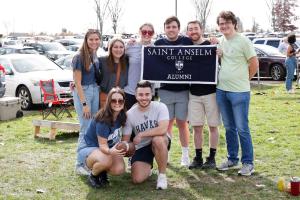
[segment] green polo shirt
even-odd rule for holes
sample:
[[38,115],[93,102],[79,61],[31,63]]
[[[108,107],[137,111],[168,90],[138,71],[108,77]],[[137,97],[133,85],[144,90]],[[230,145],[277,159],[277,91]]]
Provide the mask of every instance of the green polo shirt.
[[220,39],[218,47],[222,50],[223,53],[221,59],[221,64],[218,76],[218,81],[217,88],[225,91],[238,92],[245,92],[250,91],[249,70],[248,60],[256,55],[252,42],[247,38],[239,33],[236,33],[233,38],[227,39],[224,36]]

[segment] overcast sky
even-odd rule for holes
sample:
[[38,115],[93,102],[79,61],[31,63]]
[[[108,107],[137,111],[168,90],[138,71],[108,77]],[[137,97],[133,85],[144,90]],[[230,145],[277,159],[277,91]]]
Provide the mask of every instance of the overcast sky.
[[[96,28],[96,17],[94,9],[94,0],[0,0],[1,9],[0,14],[0,33],[6,34],[8,32],[31,32],[38,33],[42,32],[55,33],[59,32],[64,28],[70,31],[80,33],[84,32],[89,28]],[[123,0],[124,6],[119,28],[119,32],[137,33],[139,26],[145,22],[149,22],[153,23],[157,32],[163,31],[163,23],[166,17],[175,14],[175,0]],[[232,10],[242,21],[245,29],[250,29],[254,19],[265,30],[270,28],[268,17],[267,7],[264,0],[213,0],[213,5],[211,9],[211,13],[208,19],[208,24],[211,28],[216,26],[216,18],[219,12],[223,10]],[[182,24],[183,29],[187,22],[195,19],[195,11],[190,0],[178,0],[178,6],[177,14]],[[104,25],[104,33],[112,33],[111,23],[108,18]],[[298,20],[296,26],[300,27],[300,20]],[[298,9],[296,13],[300,13],[300,8],[296,8]]]

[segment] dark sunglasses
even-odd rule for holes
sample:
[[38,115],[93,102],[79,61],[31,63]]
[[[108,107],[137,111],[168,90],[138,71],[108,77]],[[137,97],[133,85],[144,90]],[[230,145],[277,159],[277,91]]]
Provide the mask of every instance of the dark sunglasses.
[[147,35],[148,33],[149,36],[153,36],[154,32],[155,31],[151,31],[143,30],[141,32],[143,36]]
[[88,29],[88,32],[91,33],[99,33],[99,30],[97,29]]
[[119,103],[117,104],[123,105],[124,103],[124,99],[111,99],[111,103],[115,104]]

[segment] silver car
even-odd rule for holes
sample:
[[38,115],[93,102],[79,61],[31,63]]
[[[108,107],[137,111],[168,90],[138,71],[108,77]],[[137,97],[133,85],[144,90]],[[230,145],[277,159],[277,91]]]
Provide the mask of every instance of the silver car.
[[41,92],[39,84],[40,80],[45,80],[54,79],[56,92],[59,98],[65,98],[72,97],[70,90],[69,85],[73,78],[69,70],[64,70],[52,61],[45,57],[45,56],[33,54],[9,54],[0,56],[0,65],[4,66],[6,72],[5,76],[6,84],[6,95],[21,97],[21,108],[25,110],[30,108],[33,104],[38,104],[42,103]]

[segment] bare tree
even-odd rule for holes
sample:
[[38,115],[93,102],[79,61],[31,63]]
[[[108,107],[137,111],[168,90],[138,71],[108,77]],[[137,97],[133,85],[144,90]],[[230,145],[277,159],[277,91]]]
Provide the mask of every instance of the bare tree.
[[4,26],[6,31],[6,35],[9,35],[9,30],[11,26],[11,23],[8,21],[3,21],[3,26]]
[[266,6],[267,4],[268,10],[269,22],[271,23],[271,27],[274,29],[276,21],[274,12],[276,11],[274,10],[275,6],[276,0],[265,0]]
[[196,11],[196,19],[200,21],[203,28],[203,31],[205,31],[206,23],[208,17],[210,13],[211,7],[213,0],[192,0],[192,2]]
[[[122,7],[123,9],[122,5],[119,0],[112,0],[110,3],[108,8],[109,8],[111,20],[112,22],[112,27],[115,34],[117,33],[117,31],[119,20],[123,13]],[[123,2],[122,0],[120,1]]]
[[256,22],[255,18],[253,18],[252,22],[253,20],[253,22],[251,30],[252,32],[257,33],[259,30],[260,25]]
[[293,31],[297,29],[297,28],[293,23],[297,17],[295,13],[295,7],[297,7],[297,0],[276,0],[274,7],[274,13],[275,23],[274,28],[273,26],[274,31],[284,31],[282,32]]
[[269,17],[271,24],[272,27],[274,31],[284,31],[282,32],[291,31],[292,31],[298,28],[291,24],[298,19],[298,17],[295,13],[295,9],[298,5],[297,4],[297,0],[265,0],[269,10]]
[[[103,31],[104,20],[107,14],[107,11],[106,13],[110,0],[94,0],[94,1],[96,5],[95,12],[96,10],[97,20],[97,28],[98,28],[101,35],[102,35]],[[98,26],[99,24],[99,28]]]

